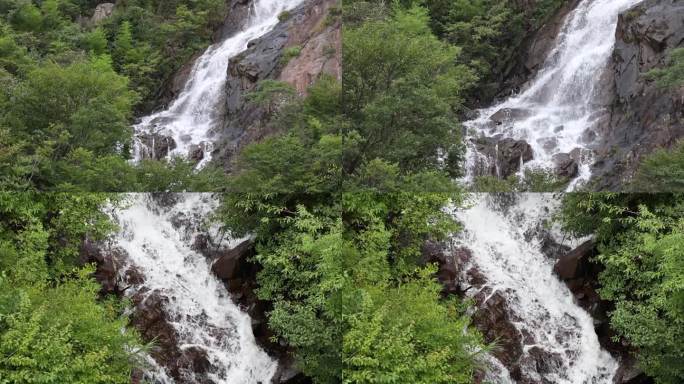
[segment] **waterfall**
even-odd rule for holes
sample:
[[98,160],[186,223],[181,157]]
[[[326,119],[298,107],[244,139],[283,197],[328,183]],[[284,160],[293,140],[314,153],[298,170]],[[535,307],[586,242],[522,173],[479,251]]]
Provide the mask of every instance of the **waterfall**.
[[152,153],[155,148],[148,148],[139,138],[146,135],[168,137],[172,138],[176,147],[168,152],[168,156],[186,156],[195,148],[202,150],[204,155],[198,167],[201,167],[211,159],[212,139],[223,120],[223,104],[228,64],[231,58],[246,50],[249,42],[264,35],[275,27],[279,21],[278,16],[283,12],[293,8],[304,0],[256,0],[252,2],[248,21],[243,29],[222,42],[212,45],[195,62],[188,79],[183,89],[176,99],[171,102],[168,108],[144,117],[134,127],[135,136],[134,161],[138,161]]
[[[521,361],[532,363],[522,364],[522,374],[529,382],[565,384],[610,384],[618,365],[609,353],[601,349],[591,316],[574,302],[572,293],[553,273],[554,260],[542,253],[541,233],[546,230],[563,242],[558,226],[547,229],[549,219],[559,207],[560,202],[557,196],[546,194],[527,194],[502,196],[490,194],[475,194],[467,208],[453,209],[453,213],[465,229],[453,238],[454,246],[467,248],[471,251],[470,266],[484,282],[480,288],[466,291],[471,296],[484,296],[484,301],[496,294],[503,296],[512,323],[521,336],[523,347]],[[512,383],[508,372],[502,364],[492,364],[498,376],[493,382]],[[566,243],[575,246],[579,241],[565,239]],[[464,277],[464,284],[471,283]]]
[[[210,366],[202,377],[189,370],[182,372],[182,383],[269,383],[278,364],[259,348],[252,333],[250,317],[239,309],[222,283],[211,271],[211,261],[194,249],[193,245],[199,233],[208,233],[218,247],[229,248],[233,245],[230,239],[222,239],[217,228],[203,229],[205,222],[218,203],[211,194],[179,194],[166,198],[175,200],[170,203],[161,204],[149,194],[132,194],[127,197],[124,207],[116,210],[113,216],[121,228],[114,240],[115,246],[125,251],[127,267],[121,270],[122,279],[132,268],[143,276],[144,280],[135,282],[125,291],[127,296],[134,297],[143,302],[154,296],[163,297],[166,316],[176,335],[177,347],[182,351],[192,347],[205,353]],[[148,379],[156,383],[174,383],[165,367],[150,358],[151,368],[145,373]]]
[[[571,182],[569,189],[573,189],[580,183],[587,181],[591,175],[590,169],[592,136],[591,130],[606,114],[605,108],[598,105],[602,76],[607,65],[615,43],[615,32],[619,13],[642,1],[640,0],[584,0],[566,18],[554,47],[546,59],[541,69],[531,81],[526,84],[521,93],[491,107],[477,111],[479,117],[464,124],[469,132],[473,133],[468,139],[484,136],[519,139],[527,141],[533,149],[534,159],[525,164],[526,168],[554,169],[554,155],[569,154],[579,165],[578,176]],[[469,143],[466,165],[468,174],[465,181],[471,181],[482,159],[473,145]],[[503,118],[495,123],[491,117],[501,110]]]
[[[182,369],[180,383],[269,383],[277,368],[277,363],[257,346],[252,330],[250,317],[236,306],[225,287],[212,273],[210,260],[192,248],[201,222],[211,215],[217,204],[210,194],[177,194],[170,203],[160,204],[150,194],[134,194],[129,196],[129,206],[115,211],[112,215],[122,228],[115,240],[115,246],[125,251],[128,265],[120,277],[126,282],[125,274],[133,270],[142,275],[141,281],[135,281],[126,291],[127,295],[143,301],[162,298],[163,310],[174,332],[177,349],[197,351],[209,363],[200,375],[191,369]],[[167,145],[173,139],[173,144],[166,155],[188,157],[191,151],[198,149],[204,153],[198,168],[210,161],[212,136],[221,128],[226,79],[229,60],[247,49],[249,42],[266,34],[278,24],[280,14],[300,4],[304,0],[253,0],[250,5],[248,18],[243,29],[223,41],[209,47],[195,62],[183,89],[166,109],[141,118],[134,128],[134,162],[155,154],[155,143],[165,140]],[[145,373],[146,379],[156,383],[175,383],[168,369],[148,355],[149,368]],[[219,241],[220,247],[230,247],[230,242]],[[143,136],[150,139],[147,144],[143,142]]]

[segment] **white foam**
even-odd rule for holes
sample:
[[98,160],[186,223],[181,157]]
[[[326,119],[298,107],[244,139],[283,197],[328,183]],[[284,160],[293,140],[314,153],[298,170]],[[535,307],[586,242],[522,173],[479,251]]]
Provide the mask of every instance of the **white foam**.
[[[584,136],[607,111],[604,106],[596,105],[601,90],[596,87],[601,84],[600,78],[606,68],[615,43],[615,31],[619,14],[642,0],[583,0],[566,19],[554,47],[538,74],[528,83],[520,94],[511,97],[501,103],[479,111],[479,117],[464,124],[472,137],[501,135],[510,138],[526,140],[532,146],[534,159],[525,164],[526,168],[554,169],[553,156],[560,153],[568,153],[577,148],[588,150],[593,142]],[[526,110],[526,114],[497,126],[492,124],[490,117],[503,108]],[[570,191],[589,179],[591,156],[585,155],[580,162],[579,176],[569,185]],[[482,158],[467,139],[468,145],[466,182],[474,178],[475,165]],[[550,148],[543,145],[551,139],[557,141],[556,145]]]
[[[508,305],[514,316],[516,328],[533,336],[534,344],[526,345],[525,352],[534,345],[561,357],[562,365],[549,373],[541,373],[529,368],[525,373],[536,380],[564,384],[610,384],[618,365],[609,353],[602,349],[594,329],[593,320],[588,313],[574,303],[572,293],[553,273],[553,261],[542,253],[540,238],[528,235],[538,229],[542,220],[550,218],[559,205],[559,200],[550,194],[524,194],[517,197],[517,201],[509,208],[503,209],[494,202],[494,195],[477,194],[473,196],[470,208],[454,210],[454,216],[464,225],[464,230],[454,240],[457,245],[464,246],[472,250],[472,262],[486,278],[488,287],[504,296]],[[567,242],[573,245],[578,242]]]
[[[199,228],[216,207],[217,201],[209,194],[183,194],[177,196],[178,202],[170,207],[160,207],[148,194],[130,194],[127,206],[116,211],[114,215],[122,230],[115,238],[115,243],[128,253],[128,262],[144,276],[144,283],[125,290],[128,295],[139,293],[146,295],[157,293],[169,299],[165,309],[178,336],[179,348],[197,347],[206,352],[211,366],[209,377],[212,383],[269,383],[278,365],[256,343],[252,330],[250,317],[239,309],[222,283],[211,271],[210,261],[203,255],[193,250],[191,246]],[[174,383],[164,368],[157,364],[152,364],[147,376],[156,383]],[[186,372],[182,383],[200,382],[192,372]],[[232,245],[230,240],[217,238],[213,243],[226,247]]]
[[187,157],[193,146],[205,146],[204,156],[198,167],[205,165],[211,158],[212,138],[221,123],[224,112],[223,105],[228,64],[231,58],[246,50],[249,42],[264,35],[277,25],[279,15],[284,11],[292,9],[304,0],[258,0],[253,3],[247,24],[244,29],[220,43],[210,46],[195,63],[183,90],[167,109],[144,117],[134,126],[135,136],[134,161],[142,160],[145,151],[151,151],[137,137],[142,134],[156,133],[173,138],[177,146],[168,155]]

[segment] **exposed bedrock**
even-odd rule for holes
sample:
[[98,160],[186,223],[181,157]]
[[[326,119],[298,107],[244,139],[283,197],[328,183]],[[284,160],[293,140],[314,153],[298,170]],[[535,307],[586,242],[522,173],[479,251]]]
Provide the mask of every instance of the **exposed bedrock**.
[[273,30],[251,43],[246,51],[231,59],[227,65],[227,80],[225,94],[225,107],[226,113],[224,125],[218,133],[218,137],[213,157],[229,171],[232,167],[236,154],[245,146],[275,132],[277,128],[266,125],[266,120],[279,105],[268,107],[260,106],[249,102],[246,97],[251,92],[255,90],[259,82],[268,79],[283,81],[288,83],[296,89],[299,95],[304,95],[307,88],[324,74],[341,78],[341,31],[338,0],[307,0],[287,14]]
[[676,0],[647,0],[620,14],[616,32],[616,43],[612,59],[607,72],[606,91],[610,97],[608,113],[599,123],[598,132],[600,139],[594,166],[595,188],[620,190],[634,174],[640,161],[646,155],[661,147],[668,148],[684,135],[684,87],[669,89],[660,88],[645,75],[652,69],[665,67],[670,49],[684,46],[684,3]]

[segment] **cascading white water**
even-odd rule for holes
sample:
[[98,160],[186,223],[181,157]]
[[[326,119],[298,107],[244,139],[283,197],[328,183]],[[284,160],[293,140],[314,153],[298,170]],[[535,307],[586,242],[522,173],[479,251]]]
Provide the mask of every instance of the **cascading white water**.
[[[131,194],[124,208],[116,211],[114,215],[122,230],[115,238],[116,245],[126,251],[129,267],[134,268],[144,276],[144,281],[126,290],[126,295],[161,295],[169,300],[164,308],[177,335],[179,349],[198,348],[206,352],[211,367],[207,376],[211,383],[233,384],[238,383],[269,383],[278,365],[258,346],[252,332],[250,317],[239,309],[222,283],[212,273],[210,263],[205,256],[193,250],[191,246],[201,224],[215,208],[217,203],[211,194],[185,194],[174,196],[178,200],[172,207],[160,206],[149,194]],[[150,359],[153,368],[145,374],[155,383],[169,384],[174,382],[163,368]],[[182,383],[207,382],[195,377],[194,372],[185,372]],[[231,247],[230,240],[215,237],[220,247]]]
[[[228,293],[219,280],[211,273],[209,261],[191,248],[192,236],[172,224],[182,215],[196,221],[209,215],[217,203],[208,195],[189,194],[178,197],[179,201],[163,208],[157,205],[151,195],[131,195],[132,206],[114,213],[123,230],[115,242],[128,253],[128,260],[144,277],[144,283],[126,291],[129,295],[159,293],[170,300],[164,309],[173,319],[172,324],[178,336],[179,349],[198,348],[206,352],[211,368],[207,378],[213,383],[269,383],[278,365],[257,346],[252,331],[250,318],[232,302]],[[167,109],[144,117],[134,127],[134,162],[150,156],[155,157],[153,143],[150,148],[141,141],[140,136],[149,135],[152,139],[170,137],[177,146],[167,155],[186,157],[195,146],[203,149],[203,157],[197,167],[201,167],[210,160],[212,136],[222,121],[224,93],[229,60],[247,49],[249,42],[266,34],[276,26],[281,13],[294,8],[305,0],[253,0],[243,29],[222,42],[212,45],[195,62],[183,90]],[[167,384],[173,382],[163,367],[149,357],[152,368],[147,374],[154,382]],[[192,372],[185,372],[183,383],[206,382],[195,377]]]
[[257,0],[252,3],[249,18],[243,30],[221,42],[211,46],[196,61],[183,90],[167,109],[142,118],[140,122],[134,126],[135,136],[134,161],[140,161],[146,153],[155,150],[147,148],[137,137],[141,135],[159,135],[163,137],[170,137],[176,142],[176,148],[169,152],[169,156],[187,156],[192,147],[204,148],[204,155],[198,167],[207,163],[211,157],[211,139],[222,120],[223,109],[222,103],[229,59],[246,50],[249,42],[265,34],[277,25],[279,15],[284,11],[292,9],[304,0]]
[[[455,244],[466,247],[472,251],[471,263],[485,277],[486,283],[482,290],[489,293],[489,297],[496,292],[504,296],[517,330],[526,336],[523,354],[535,346],[558,357],[561,363],[553,367],[552,372],[536,372],[534,366],[525,368],[524,374],[534,382],[564,384],[610,384],[618,365],[609,353],[601,348],[590,315],[574,303],[572,293],[553,273],[553,261],[541,252],[541,239],[530,234],[538,232],[543,220],[550,218],[559,205],[559,200],[551,194],[523,194],[515,197],[516,202],[504,209],[496,200],[497,195],[475,194],[468,208],[454,210],[454,216],[464,225],[464,231],[454,238]],[[503,383],[513,383],[504,367],[497,363],[497,371],[504,370],[494,382]],[[469,295],[477,295],[474,291],[468,290]]]
[[[602,115],[601,107],[596,105],[596,98],[600,91],[597,87],[601,84],[600,79],[607,64],[615,42],[615,31],[619,13],[640,2],[642,0],[583,0],[566,19],[554,47],[536,77],[526,85],[523,91],[499,104],[479,111],[479,117],[464,124],[472,137],[495,136],[526,140],[532,146],[534,159],[526,164],[526,168],[554,169],[554,155],[571,152],[580,165],[579,175],[568,188],[572,189],[579,183],[590,178],[591,140],[585,135]],[[467,159],[467,181],[473,180],[478,162],[487,161],[469,144]],[[498,126],[489,117],[502,110],[510,112]]]

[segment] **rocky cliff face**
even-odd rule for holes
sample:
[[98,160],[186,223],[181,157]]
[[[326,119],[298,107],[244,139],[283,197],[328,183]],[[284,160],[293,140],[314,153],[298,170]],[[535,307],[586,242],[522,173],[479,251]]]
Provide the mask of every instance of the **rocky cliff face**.
[[[238,152],[246,145],[273,133],[273,129],[266,126],[265,121],[269,116],[264,108],[249,103],[245,96],[255,89],[260,81],[267,79],[274,79],[290,83],[301,96],[305,94],[307,88],[323,75],[330,75],[341,79],[341,30],[338,0],[308,0],[282,17],[282,21],[271,31],[261,38],[251,42],[248,50],[230,60],[228,64],[228,78],[226,86],[226,118],[223,128],[219,133],[219,137],[213,157],[229,171]],[[288,61],[285,57],[286,50],[299,53]]]
[[606,86],[610,116],[599,126],[598,133],[601,140],[597,150],[597,160],[594,166],[595,188],[606,189],[623,189],[636,170],[641,159],[658,148],[669,147],[684,135],[684,87],[669,89],[658,88],[645,74],[655,68],[666,66],[668,52],[675,48],[684,46],[684,2],[676,0],[647,0],[620,14],[616,34],[616,43],[612,60],[608,69]]

